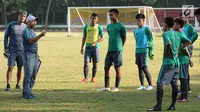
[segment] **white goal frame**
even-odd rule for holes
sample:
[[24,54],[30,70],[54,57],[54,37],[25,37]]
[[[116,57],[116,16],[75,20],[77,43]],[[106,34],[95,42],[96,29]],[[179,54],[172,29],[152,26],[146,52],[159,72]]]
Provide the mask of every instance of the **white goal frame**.
[[[147,8],[151,8],[153,10],[153,8],[148,6],[119,6],[121,7],[117,6],[110,6],[112,7],[106,6],[101,7],[103,6],[99,7],[68,7],[67,20],[68,32],[68,36],[72,35],[71,34],[71,28],[83,28],[83,27],[85,24],[78,10],[81,9],[109,9],[114,8],[121,9],[121,8],[125,9],[136,8],[138,9],[138,13],[140,13],[140,10],[144,10],[144,14],[146,17],[147,13]],[[83,25],[71,25],[71,9],[75,9],[77,13],[82,24]],[[160,31],[161,33],[162,31],[160,25],[154,12],[155,11],[153,11],[153,15],[154,15],[156,19],[156,23],[158,24],[158,28]],[[135,28],[138,26],[136,25],[125,25],[126,28]],[[111,23],[109,21],[109,17],[107,13],[107,24]],[[106,28],[106,25],[102,25],[103,28]],[[145,26],[147,21],[145,18]],[[151,23],[150,21],[149,23]]]

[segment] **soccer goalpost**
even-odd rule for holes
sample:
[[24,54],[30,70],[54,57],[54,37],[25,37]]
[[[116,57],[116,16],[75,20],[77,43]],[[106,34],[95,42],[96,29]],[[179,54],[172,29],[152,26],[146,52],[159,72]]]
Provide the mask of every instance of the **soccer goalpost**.
[[71,34],[71,32],[75,32],[80,31],[83,29],[84,25],[90,23],[90,17],[92,13],[98,13],[99,15],[99,19],[98,24],[103,25],[101,26],[105,29],[106,27],[110,22],[108,13],[109,9],[113,8],[117,8],[119,11],[119,21],[124,24],[127,29],[130,29],[130,31],[137,27],[136,21],[135,18],[136,14],[141,13],[142,13],[146,16],[145,23],[146,26],[150,27],[150,29],[154,32],[162,32],[161,28],[154,11],[152,7],[144,6],[122,6],[120,7],[68,7],[67,23],[68,27],[68,36],[72,35]]

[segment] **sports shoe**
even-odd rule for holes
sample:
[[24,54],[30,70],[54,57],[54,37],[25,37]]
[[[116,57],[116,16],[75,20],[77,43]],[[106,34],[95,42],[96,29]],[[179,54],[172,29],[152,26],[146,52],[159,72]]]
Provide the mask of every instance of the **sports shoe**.
[[7,84],[5,91],[8,91],[6,92],[10,91],[11,87],[10,88],[10,84]]
[[182,98],[180,97],[182,96],[178,97],[177,96],[176,101],[180,101]]
[[109,86],[108,88],[104,87],[105,88],[100,88],[99,91],[110,91],[110,90]]
[[152,90],[153,90],[153,86],[149,86],[145,89],[149,91]]
[[198,94],[197,99],[200,99],[200,95],[199,96]]
[[16,87],[16,89],[21,89],[19,84],[17,84]]
[[87,83],[87,79],[84,79],[80,82],[83,83]]
[[119,89],[115,87],[115,88],[112,89],[111,92],[118,92],[119,90]]
[[188,93],[191,94],[193,92],[190,90],[188,90]]
[[146,89],[146,87],[141,85],[138,89],[137,87],[137,90],[141,90]]
[[96,79],[94,78],[92,78],[91,81],[91,83],[96,83]]
[[147,110],[148,111],[162,111],[162,109],[156,106],[154,106],[154,107]]
[[187,99],[182,99],[178,100],[175,101],[179,102],[189,102],[189,100]]
[[171,111],[175,111],[177,109],[173,106],[170,106],[167,110]]

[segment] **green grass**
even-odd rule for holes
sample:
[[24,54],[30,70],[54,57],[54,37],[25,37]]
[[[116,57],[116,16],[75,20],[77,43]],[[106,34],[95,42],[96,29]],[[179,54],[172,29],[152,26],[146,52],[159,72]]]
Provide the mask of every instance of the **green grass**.
[[[6,85],[6,79],[7,61],[1,54],[0,59],[0,112],[13,112],[17,111],[22,112],[70,112],[143,112],[155,105],[156,101],[155,89],[152,91],[135,91],[139,84],[137,69],[135,62],[135,42],[132,33],[128,33],[126,46],[125,44],[123,59],[124,59],[123,74],[120,87],[120,92],[116,93],[106,92],[100,92],[96,90],[104,86],[104,73],[103,69],[104,65],[104,60],[107,50],[107,33],[101,47],[101,63],[100,61],[97,77],[97,83],[95,84],[88,83],[84,84],[79,83],[83,76],[82,69],[83,71],[83,57],[80,53],[81,33],[72,33],[77,36],[67,37],[67,33],[48,33],[39,43],[39,54],[42,61],[43,62],[33,91],[38,98],[34,100],[24,100],[21,94],[21,90],[12,89],[12,92],[3,92]],[[178,112],[199,112],[200,100],[196,99],[196,97],[200,92],[200,70],[199,45],[200,41],[199,40],[195,43],[194,58],[193,56],[194,67],[190,69],[191,77],[192,94],[189,95],[191,102],[187,103],[177,103],[177,108]],[[149,69],[152,75],[152,79],[155,86],[158,74],[158,73],[161,66],[163,50],[162,40],[158,35],[155,40],[155,52],[156,56],[154,60],[149,62]],[[164,111],[170,104],[171,100],[171,87],[165,87],[164,93],[163,106]],[[115,76],[115,72],[113,68],[111,70],[111,87],[114,87]],[[0,33],[0,50],[3,54],[3,33]],[[12,84],[12,88],[14,88],[16,81],[16,68],[13,72]],[[91,76],[91,65],[90,67],[90,78]]]

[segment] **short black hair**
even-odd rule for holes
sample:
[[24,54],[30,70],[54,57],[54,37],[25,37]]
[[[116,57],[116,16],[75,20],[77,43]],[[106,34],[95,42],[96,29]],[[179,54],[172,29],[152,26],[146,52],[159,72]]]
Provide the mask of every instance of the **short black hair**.
[[18,13],[18,15],[27,15],[27,12],[23,10],[19,10]]
[[141,19],[139,18],[144,19],[145,19],[145,15],[141,13],[140,13],[136,15],[136,19]]
[[92,13],[90,18],[93,17],[98,17],[100,16],[96,13]]
[[166,17],[164,21],[165,23],[166,24],[167,24],[169,28],[172,28],[174,25],[174,18],[172,17]]
[[113,12],[118,15],[119,15],[119,10],[117,9],[110,9],[109,12]]
[[183,19],[179,18],[177,18],[174,20],[176,24],[179,24],[182,29],[184,25],[184,23]]
[[194,15],[200,15],[200,9],[199,7],[196,11],[195,9]]

